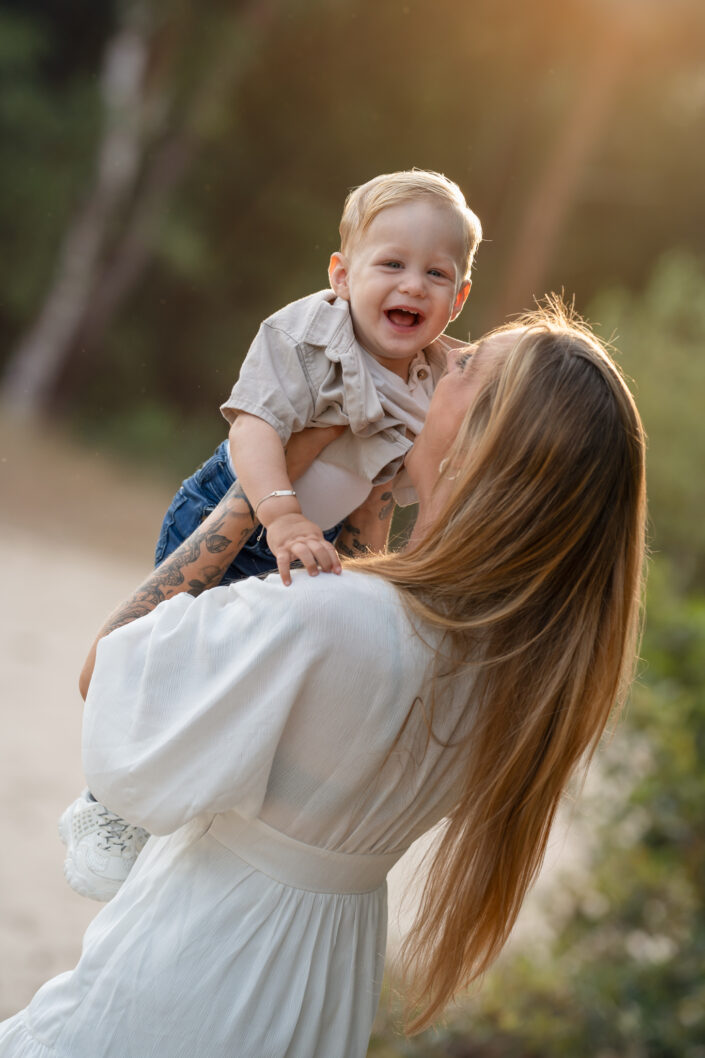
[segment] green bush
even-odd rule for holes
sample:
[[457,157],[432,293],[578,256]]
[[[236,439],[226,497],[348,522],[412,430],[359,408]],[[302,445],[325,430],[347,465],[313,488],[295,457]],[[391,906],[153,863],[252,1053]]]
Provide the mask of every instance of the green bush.
[[633,378],[636,397],[649,439],[647,467],[653,548],[668,553],[681,586],[696,584],[705,589],[705,489],[701,486],[705,460],[705,416],[702,409],[705,398],[705,265],[689,254],[674,250],[660,258],[644,291],[636,294],[616,289],[596,298],[589,315],[603,335],[614,340],[625,373]]

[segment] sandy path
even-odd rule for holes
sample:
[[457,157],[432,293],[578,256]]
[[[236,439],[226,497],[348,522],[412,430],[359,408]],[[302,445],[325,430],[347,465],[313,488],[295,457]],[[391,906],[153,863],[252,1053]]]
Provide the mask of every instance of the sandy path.
[[73,965],[79,953],[81,933],[100,906],[70,891],[62,876],[63,847],[57,836],[57,817],[83,786],[80,757],[81,702],[75,682],[87,647],[103,616],[138,578],[138,567],[70,546],[55,546],[41,586],[42,600],[37,600],[38,579],[27,578],[43,548],[41,538],[2,527],[2,552],[13,560],[3,566],[4,603],[0,617],[0,679],[4,734],[0,751],[0,778],[3,854],[0,869],[0,1017],[22,1007],[44,979]]

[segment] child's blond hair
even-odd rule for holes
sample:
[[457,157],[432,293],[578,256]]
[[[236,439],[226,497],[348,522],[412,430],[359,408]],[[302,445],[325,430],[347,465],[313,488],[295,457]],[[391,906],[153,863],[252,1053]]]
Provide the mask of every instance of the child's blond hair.
[[377,215],[384,209],[421,198],[430,199],[453,214],[459,222],[463,243],[461,262],[464,278],[470,273],[475,252],[482,239],[482,228],[478,217],[468,206],[461,190],[456,184],[441,173],[418,169],[413,169],[378,176],[353,189],[346,199],[340,224],[341,250],[344,254],[350,252]]

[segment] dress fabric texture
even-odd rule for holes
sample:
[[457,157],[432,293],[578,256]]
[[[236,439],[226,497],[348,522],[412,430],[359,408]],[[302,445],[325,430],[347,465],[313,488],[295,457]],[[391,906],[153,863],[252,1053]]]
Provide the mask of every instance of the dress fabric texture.
[[[276,575],[212,589],[196,599],[181,594],[101,641],[86,707],[83,737],[84,767],[90,788],[104,804],[153,834],[124,886],[88,927],[79,964],[42,987],[26,1009],[0,1026],[1,1058],[364,1058],[379,997],[386,939],[386,870],[411,842],[445,815],[456,799],[461,768],[455,753],[428,736],[424,708],[429,702],[435,633],[413,626],[395,589],[372,575],[354,572],[312,578],[300,571],[287,589]],[[443,686],[433,730],[444,741],[468,733],[467,679]]]

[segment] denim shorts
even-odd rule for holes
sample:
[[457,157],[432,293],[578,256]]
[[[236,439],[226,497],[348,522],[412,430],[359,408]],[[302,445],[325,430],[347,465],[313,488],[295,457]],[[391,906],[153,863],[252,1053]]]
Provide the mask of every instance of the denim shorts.
[[[218,447],[213,455],[190,477],[184,480],[165,515],[155,554],[155,566],[159,565],[189,536],[194,532],[219,503],[236,480],[231,468],[228,453],[228,440],[224,440]],[[266,532],[258,542],[261,529],[258,525],[223,576],[220,584],[228,584],[250,576],[266,574],[276,570],[276,560],[266,544]],[[326,540],[333,542],[340,531],[342,523],[323,533]]]

